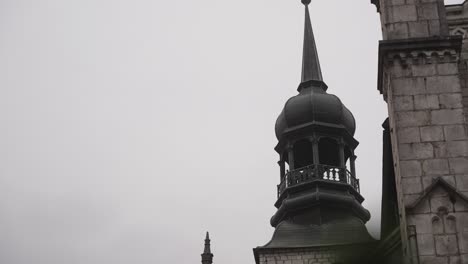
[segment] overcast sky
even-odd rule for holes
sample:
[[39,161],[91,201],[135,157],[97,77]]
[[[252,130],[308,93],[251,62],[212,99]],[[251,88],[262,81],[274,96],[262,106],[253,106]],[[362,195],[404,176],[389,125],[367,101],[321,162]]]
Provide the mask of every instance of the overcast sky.
[[[205,231],[211,231],[215,264],[254,263],[252,249],[269,241],[273,231],[268,221],[275,211],[276,185],[279,181],[278,157],[273,148],[277,142],[274,133],[274,123],[286,100],[295,94],[300,79],[304,10],[299,0],[197,0],[162,1],[156,0],[0,0],[0,262],[11,264],[48,264],[199,263]],[[311,14],[324,76],[330,93],[337,94],[357,119],[357,174],[360,179],[364,205],[373,214],[367,228],[378,237],[380,216],[382,123],[386,117],[386,106],[376,87],[378,41],[381,37],[379,17],[369,0],[314,0],[311,6]]]

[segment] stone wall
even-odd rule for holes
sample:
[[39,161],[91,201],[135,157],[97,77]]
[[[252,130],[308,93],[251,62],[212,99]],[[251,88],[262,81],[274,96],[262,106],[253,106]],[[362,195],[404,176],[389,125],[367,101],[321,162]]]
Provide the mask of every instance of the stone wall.
[[414,228],[416,232],[415,237],[420,263],[447,264],[457,264],[468,263],[468,204],[465,200],[445,189],[441,186],[437,186],[430,194],[419,202],[411,211],[408,218],[408,225]]
[[259,256],[259,264],[332,264],[339,263],[336,257],[336,252],[328,248],[319,248],[315,249],[288,249],[276,250],[268,252],[261,253]]
[[[465,200],[468,190],[468,137],[463,104],[465,83],[459,67],[460,57],[460,39],[448,38],[448,24],[442,0],[380,0],[380,8],[384,40],[381,44],[380,73],[380,87],[388,106],[401,227],[403,251],[407,259],[412,259],[414,263],[428,263],[441,264],[468,263],[468,217]],[[435,186],[435,182],[446,187]],[[382,45],[386,45],[383,52]]]
[[387,40],[394,39],[403,39],[425,37],[437,35],[447,35],[448,33],[447,24],[445,20],[445,15],[444,0],[379,0],[383,38]]
[[462,5],[454,5],[446,7],[447,13],[447,18],[450,35],[460,35],[463,39],[463,44],[460,57],[459,65],[459,69],[462,91],[465,117],[468,117],[468,2],[466,2]]
[[[417,61],[411,60],[411,65],[402,66],[400,61],[395,62],[392,68],[391,85],[387,92],[388,106],[394,137],[393,141],[397,143],[397,166],[401,179],[401,185],[405,205],[412,203],[432,182],[436,177],[441,177],[458,188],[462,192],[468,193],[468,140],[463,112],[462,95],[458,72],[457,57],[427,64],[426,59],[421,58]],[[438,59],[444,60],[443,56]]]

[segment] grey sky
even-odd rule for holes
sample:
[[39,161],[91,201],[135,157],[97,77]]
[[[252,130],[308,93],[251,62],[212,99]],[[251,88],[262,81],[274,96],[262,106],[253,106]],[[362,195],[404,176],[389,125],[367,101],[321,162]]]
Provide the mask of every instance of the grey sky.
[[[300,77],[304,9],[299,0],[173,1],[149,0],[0,0],[0,262],[11,264],[199,263],[205,230],[211,231],[215,264],[254,263],[252,248],[266,243],[273,233],[268,221],[274,212],[275,190],[279,180],[278,157],[275,152],[274,122],[286,100],[295,94]],[[378,234],[381,179],[381,124],[386,116],[385,105],[376,88],[377,44],[381,37],[378,13],[368,0],[350,1],[314,0],[310,8],[324,77],[330,92],[338,95],[357,119],[357,171],[366,208],[371,211],[372,219],[368,226],[373,234]]]

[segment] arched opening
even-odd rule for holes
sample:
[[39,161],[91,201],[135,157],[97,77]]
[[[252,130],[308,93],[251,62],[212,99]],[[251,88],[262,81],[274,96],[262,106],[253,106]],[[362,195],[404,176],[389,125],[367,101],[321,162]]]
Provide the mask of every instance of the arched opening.
[[313,154],[312,143],[308,140],[304,139],[296,142],[293,147],[294,163],[294,168],[296,169],[304,167],[313,164]]
[[339,148],[337,141],[333,139],[329,138],[323,138],[319,140],[319,156],[320,164],[333,166],[340,167]]
[[285,170],[288,171],[290,170],[290,166],[288,156],[288,154],[285,150],[282,155],[282,161],[284,162]]
[[346,167],[347,170],[352,171],[351,168],[351,164],[352,160],[351,159],[352,153],[349,147],[347,145],[344,150],[345,161]]
[[445,226],[445,231],[447,234],[456,233],[457,233],[456,226],[456,220],[455,216],[451,215],[449,215],[446,217]]
[[434,216],[432,219],[432,230],[433,234],[443,234],[443,228],[441,220],[438,216]]

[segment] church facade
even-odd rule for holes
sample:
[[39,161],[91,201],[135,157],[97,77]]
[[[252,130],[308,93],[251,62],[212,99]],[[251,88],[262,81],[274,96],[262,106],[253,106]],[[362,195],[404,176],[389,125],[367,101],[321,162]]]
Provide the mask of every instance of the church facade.
[[355,121],[353,115],[341,102],[337,96],[330,94],[322,76],[308,9],[310,0],[301,0],[306,8],[302,76],[297,95],[288,100],[277,120],[275,127],[278,143],[275,149],[279,153],[280,181],[278,188],[277,211],[270,221],[275,230],[270,241],[265,245],[253,248],[256,264],[313,264],[364,263],[459,264],[468,263],[468,136],[467,132],[468,104],[468,1],[455,5],[445,5],[443,0],[371,0],[380,15],[383,39],[379,44],[378,79],[377,87],[388,106],[388,118],[383,122],[382,207],[381,240],[375,240],[368,234],[365,224],[371,216],[361,204],[364,199],[359,192],[359,181],[355,167],[356,157],[353,152],[359,143],[354,139]]

